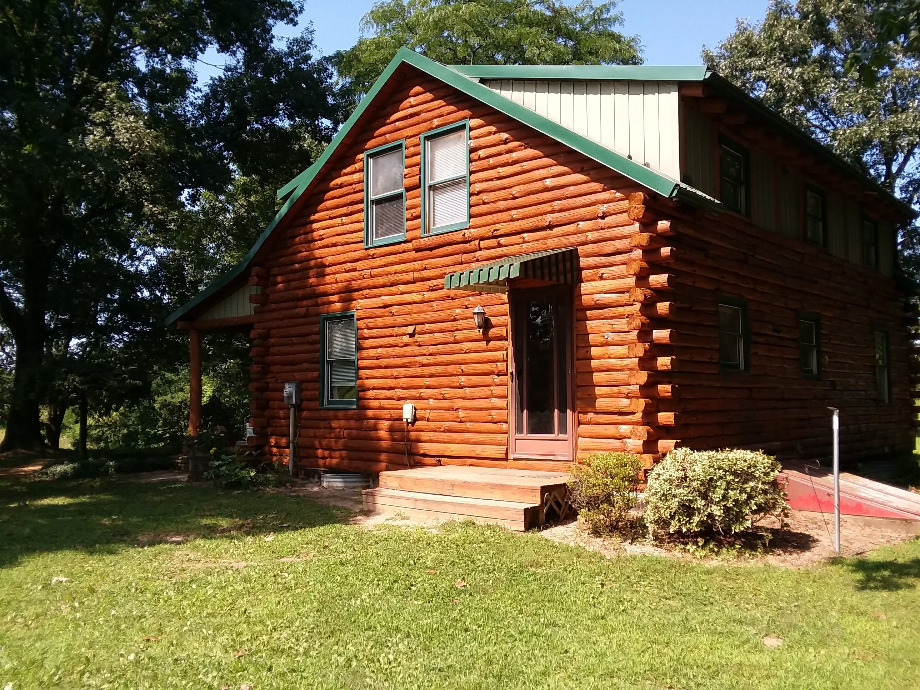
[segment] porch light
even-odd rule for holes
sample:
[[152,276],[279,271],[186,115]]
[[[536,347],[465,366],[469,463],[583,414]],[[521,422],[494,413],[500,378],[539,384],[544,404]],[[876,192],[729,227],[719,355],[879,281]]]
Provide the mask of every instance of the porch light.
[[486,318],[486,312],[482,306],[476,306],[473,310],[473,316],[475,325],[478,330],[481,331],[484,329]]

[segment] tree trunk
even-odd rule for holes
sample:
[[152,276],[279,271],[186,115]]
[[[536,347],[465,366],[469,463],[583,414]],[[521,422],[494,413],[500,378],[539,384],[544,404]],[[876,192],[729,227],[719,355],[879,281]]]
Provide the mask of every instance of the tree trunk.
[[40,406],[41,373],[43,360],[43,344],[33,344],[35,339],[25,338],[16,338],[14,333],[14,340],[16,347],[16,354],[13,385],[5,436],[0,447],[1,452],[15,449],[26,450],[38,450],[44,446],[41,433]]
[[21,279],[21,307],[14,302],[4,286],[0,283],[0,317],[9,331],[15,346],[15,362],[13,386],[5,436],[0,447],[0,452],[16,449],[37,450],[44,446],[41,433],[40,406],[47,383],[43,376],[44,351],[46,336],[46,317],[51,263],[49,251],[40,241],[37,233],[27,234],[23,251]]
[[48,421],[44,428],[46,440],[49,447],[54,450],[59,450],[61,433],[63,423],[66,412],[66,406],[55,404],[51,404],[48,409]]
[[78,451],[80,459],[87,460],[87,437],[88,415],[88,399],[86,391],[82,391],[79,403],[79,426]]

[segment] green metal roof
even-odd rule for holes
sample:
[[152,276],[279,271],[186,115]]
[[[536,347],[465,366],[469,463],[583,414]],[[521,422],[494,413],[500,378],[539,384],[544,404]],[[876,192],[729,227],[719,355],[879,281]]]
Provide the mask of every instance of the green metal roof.
[[573,284],[577,282],[578,266],[578,257],[576,248],[564,248],[560,249],[546,250],[518,255],[449,274],[445,277],[445,289],[457,289],[481,292],[507,292],[507,280],[517,278],[532,278],[559,284]]
[[710,71],[704,66],[664,66],[584,65],[449,65],[451,69],[469,78],[482,79],[540,80],[545,79],[574,80],[664,81],[703,81]]
[[[446,66],[426,58],[407,48],[401,48],[316,162],[278,190],[278,199],[288,196],[284,204],[240,263],[216,280],[203,291],[168,317],[167,324],[171,324],[241,277],[280,221],[306,190],[394,73],[405,63],[455,88],[459,91],[525,124],[663,196],[718,211],[724,210],[720,202],[697,190],[640,164],[601,145],[512,101],[475,80],[482,78],[511,78],[624,79],[683,81],[703,81],[715,85],[720,91],[757,109],[767,119],[796,137],[822,156],[864,180],[868,178],[800,130],[705,67],[593,66]],[[911,217],[915,214],[912,208],[875,184],[879,194]]]

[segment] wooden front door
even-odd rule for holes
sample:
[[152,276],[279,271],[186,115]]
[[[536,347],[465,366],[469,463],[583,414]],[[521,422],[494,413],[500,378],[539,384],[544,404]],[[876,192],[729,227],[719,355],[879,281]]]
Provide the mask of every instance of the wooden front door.
[[511,370],[511,419],[510,450],[512,459],[573,460],[573,436],[571,312],[571,291],[567,289],[514,291],[510,292],[512,365]]

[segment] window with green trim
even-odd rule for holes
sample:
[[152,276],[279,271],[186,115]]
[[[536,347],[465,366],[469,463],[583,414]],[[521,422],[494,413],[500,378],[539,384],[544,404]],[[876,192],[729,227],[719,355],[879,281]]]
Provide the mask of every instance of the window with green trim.
[[357,335],[356,318],[354,312],[321,315],[321,355],[320,372],[321,406],[325,408],[353,408],[357,406]]
[[746,149],[728,140],[723,140],[721,145],[720,164],[720,199],[725,207],[742,215],[749,215],[749,172],[748,153]]
[[746,303],[741,300],[721,298],[718,305],[719,355],[719,368],[726,371],[748,371],[748,353],[749,349],[748,336],[749,330]]
[[868,267],[878,268],[878,228],[877,224],[874,220],[867,218],[863,218],[861,223],[862,227],[862,264]]
[[817,317],[801,315],[799,319],[799,338],[801,371],[804,377],[813,378],[818,378],[820,374],[820,321]]
[[808,243],[824,247],[826,243],[825,216],[825,198],[824,194],[816,189],[808,187],[805,193],[805,238]]
[[423,223],[422,234],[433,234],[463,228],[469,225],[469,163],[468,124],[464,122],[424,134],[421,138],[422,153]]
[[365,246],[375,246],[405,240],[405,229],[404,142],[375,149],[365,154]]
[[876,329],[873,334],[874,342],[875,366],[876,390],[876,396],[879,403],[886,404],[890,404],[890,381],[888,332]]

